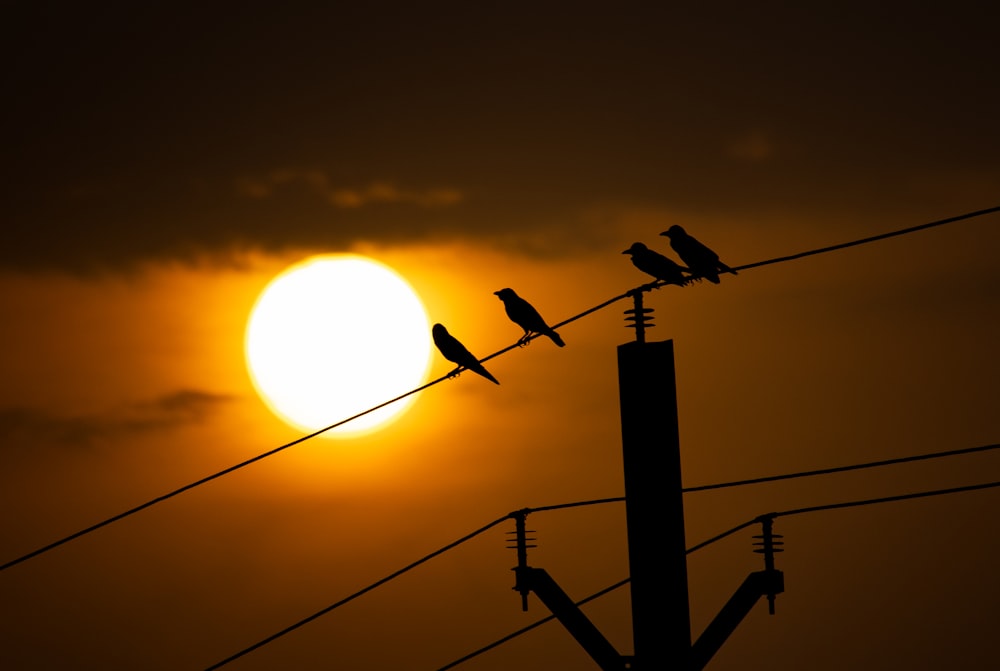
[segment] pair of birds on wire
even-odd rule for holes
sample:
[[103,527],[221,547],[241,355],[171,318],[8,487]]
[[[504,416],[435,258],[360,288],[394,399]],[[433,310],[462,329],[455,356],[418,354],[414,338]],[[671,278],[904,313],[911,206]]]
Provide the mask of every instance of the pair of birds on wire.
[[669,237],[671,247],[686,265],[682,266],[663,255],[650,249],[642,243],[637,242],[621,253],[630,255],[633,265],[640,270],[665,283],[683,286],[694,280],[706,279],[715,284],[720,284],[719,272],[726,272],[736,275],[737,272],[721,261],[718,254],[689,234],[680,225],[674,225],[659,235]]
[[[493,293],[504,303],[505,312],[510,319],[524,330],[522,337],[517,341],[517,345],[523,346],[535,335],[544,335],[551,339],[557,346],[564,347],[565,343],[556,331],[549,326],[534,306],[520,296],[512,288],[505,288]],[[435,345],[445,358],[461,367],[466,368],[499,385],[498,381],[460,341],[450,334],[442,324],[438,323],[432,327],[432,335]]]

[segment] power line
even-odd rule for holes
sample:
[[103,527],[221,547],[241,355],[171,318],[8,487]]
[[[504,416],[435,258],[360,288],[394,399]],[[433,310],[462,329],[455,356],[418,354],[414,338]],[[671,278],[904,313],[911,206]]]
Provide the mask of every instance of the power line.
[[341,421],[294,440],[174,490],[74,533],[10,561],[0,566],[0,571],[7,569],[113,523],[201,485],[209,482],[296,445],[402,399],[440,382],[448,378],[442,377]]
[[754,518],[706,540],[688,549],[686,554],[690,554],[696,551],[713,544],[759,521],[759,518]]
[[[624,497],[608,498],[522,509],[507,514],[354,593],[347,597],[308,616],[272,635],[209,667],[204,671],[213,671],[291,632],[374,589],[400,576],[433,558],[470,540],[501,523],[519,515],[624,501]],[[685,554],[691,554],[761,521],[765,517],[772,518],[825,510],[888,502],[921,497],[935,496],[1000,486],[1000,482],[921,492],[897,496],[808,507],[759,516],[729,529],[687,549]],[[1000,447],[1000,445],[987,446],[920,455],[884,461],[775,477],[801,477],[853,469],[901,463],[916,460],[953,456]],[[550,616],[443,668],[447,669],[499,645],[552,619]],[[577,602],[578,606],[625,584],[627,579]],[[746,484],[750,481],[729,484]]]
[[[1000,487],[1000,481],[938,490],[926,491],[897,496],[839,503],[791,510],[759,516],[687,549],[686,554],[690,554],[747,527],[759,522],[766,517],[776,517],[884,503],[910,499],[921,498]],[[554,619],[555,615],[550,615],[474,651],[436,670],[437,671],[446,671],[520,636]],[[579,606],[606,594],[630,582],[629,577],[574,603]]]
[[800,508],[768,513],[747,521],[687,549],[687,555],[723,539],[747,527],[760,522],[765,518],[775,518],[815,512],[881,504],[886,503],[982,490],[1000,487],[1000,480],[979,484],[933,490],[928,490],[905,494],[878,498],[848,501]]
[[[171,498],[271,456],[400,400],[449,379],[454,374],[448,374],[357,414],[308,434],[150,500],[0,565],[0,571],[5,570],[132,515]],[[849,242],[749,264],[735,267],[734,270],[743,270],[783,262],[910,233],[1000,211],[1000,206],[997,206]],[[620,300],[633,296],[637,292],[658,288],[666,284],[659,281],[637,287],[610,299],[554,325],[553,329],[563,326],[606,307]],[[485,362],[519,347],[539,335],[535,334],[525,340],[513,344],[483,358],[479,362]]]
[[[556,618],[556,615],[549,615],[486,646],[477,650],[438,669],[437,671],[446,671],[503,644]],[[581,606],[629,583],[630,579],[626,578],[595,593],[575,603],[577,607]]]
[[466,542],[508,519],[510,515],[505,515],[419,559],[387,576],[324,608],[268,637],[209,667],[204,671],[213,671],[295,630],[337,608],[398,577],[437,556]]
[[[740,271],[789,261],[890,238],[989,214],[1000,212],[1000,206],[997,206],[906,228],[835,245],[810,250],[792,255],[779,257],[734,267],[733,270]],[[618,301],[633,296],[636,292],[659,288],[670,283],[658,280],[623,293],[600,304],[554,325],[552,329],[556,329],[606,307]],[[481,360],[486,361],[503,352],[503,350]],[[691,275],[691,279],[697,279],[696,275]]]
[[957,493],[961,493],[1000,487],[1000,481],[937,490],[925,491],[907,494],[872,499],[860,500],[808,507],[772,513],[768,515],[774,517],[788,516],[806,513],[871,505]]
[[1000,211],[1000,206],[972,212],[878,235],[864,238],[853,241],[768,260],[749,264],[735,268],[735,270],[742,270],[799,259],[809,256],[825,253],[889,238],[951,223]]
[[[437,556],[470,540],[521,512],[549,510],[614,501],[618,499],[601,500],[515,511],[495,520],[449,544],[440,548],[403,568],[310,615],[283,629],[206,668],[205,671],[214,671],[307,624],[374,589],[398,577]],[[549,616],[519,631],[443,668],[447,669],[482,653],[551,620],[555,616]],[[752,520],[687,550],[688,554],[744,528],[758,521]],[[577,602],[578,607],[628,583],[630,579],[626,579]]]
[[[951,457],[991,450],[1000,449],[1000,444],[990,444],[981,446],[907,456],[898,458],[804,471],[696,486],[683,488],[683,493],[691,493],[792,479],[874,468],[932,459]],[[611,497],[608,498],[525,508],[520,512],[529,513],[625,501],[625,497]]]
[[685,493],[711,490],[806,477],[873,468],[931,459],[955,456],[996,449],[1000,448],[1000,444],[992,444],[976,447],[938,452],[864,463],[771,476],[684,488]]

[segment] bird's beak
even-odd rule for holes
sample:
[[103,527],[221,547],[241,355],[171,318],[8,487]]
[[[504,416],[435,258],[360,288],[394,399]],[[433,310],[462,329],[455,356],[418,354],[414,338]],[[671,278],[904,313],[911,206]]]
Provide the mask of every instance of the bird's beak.
[[661,236],[668,236],[668,231],[664,231],[659,234]]
[[631,250],[625,250],[620,253],[625,254],[631,253],[630,252]]
[[494,295],[499,295],[500,292],[498,291],[493,292]]

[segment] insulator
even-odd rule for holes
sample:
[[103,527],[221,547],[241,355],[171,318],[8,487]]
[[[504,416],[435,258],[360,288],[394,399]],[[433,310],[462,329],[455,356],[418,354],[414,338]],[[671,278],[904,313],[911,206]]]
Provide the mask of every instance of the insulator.
[[779,534],[771,534],[770,536],[760,535],[753,536],[753,538],[762,540],[751,543],[755,546],[759,546],[758,549],[754,549],[753,552],[762,554],[769,551],[775,553],[784,552],[781,547],[784,543],[779,539],[784,537]]
[[772,514],[758,518],[762,526],[763,534],[752,536],[757,540],[752,543],[756,548],[753,552],[764,555],[765,573],[771,583],[766,593],[769,613],[773,615],[775,611],[775,595],[783,590],[783,583],[780,572],[775,570],[774,555],[784,550],[779,546],[783,546],[782,535],[773,533],[773,522],[776,515]]
[[632,308],[624,311],[626,324],[628,328],[650,327],[654,326],[650,315],[654,310],[651,308]]
[[528,536],[536,531],[526,529],[526,510],[512,515],[516,526],[515,531],[506,533],[515,535],[513,539],[508,539],[508,543],[513,542],[513,545],[507,545],[508,549],[514,549],[517,553],[517,565],[514,569],[516,578],[514,589],[521,594],[522,610],[527,611],[528,607],[527,597],[530,591],[529,583],[525,582],[525,572],[528,568],[527,557],[527,550],[538,546],[528,543],[537,539]]
[[520,547],[529,548],[534,548],[539,546],[530,543],[537,541],[537,537],[530,537],[526,535],[536,533],[536,530],[525,530],[523,535],[519,535],[517,531],[504,532],[508,535],[516,536],[514,538],[506,539],[507,544],[507,549],[512,549],[516,550]]

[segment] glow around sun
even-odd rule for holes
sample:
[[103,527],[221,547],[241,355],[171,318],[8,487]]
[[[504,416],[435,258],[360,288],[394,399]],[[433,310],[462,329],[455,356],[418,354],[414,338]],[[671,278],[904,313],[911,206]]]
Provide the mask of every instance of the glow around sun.
[[[430,366],[431,341],[429,322],[424,306],[410,285],[389,267],[365,257],[353,255],[326,255],[311,257],[287,269],[268,284],[253,307],[246,330],[246,356],[251,378],[259,394],[275,414],[299,429],[315,431],[365,411],[423,384]],[[412,396],[384,407],[322,434],[343,437],[368,432],[395,418],[412,403]]]

